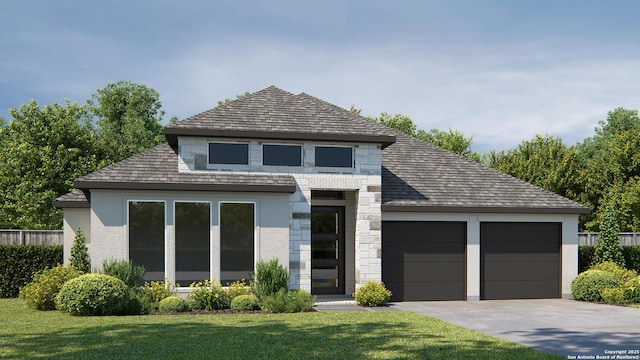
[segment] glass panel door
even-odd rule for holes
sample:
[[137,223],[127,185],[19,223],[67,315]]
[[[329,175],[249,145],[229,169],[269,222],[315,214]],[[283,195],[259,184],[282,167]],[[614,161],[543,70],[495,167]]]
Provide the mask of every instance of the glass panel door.
[[344,294],[344,207],[326,206],[312,206],[311,224],[312,280],[312,294]]

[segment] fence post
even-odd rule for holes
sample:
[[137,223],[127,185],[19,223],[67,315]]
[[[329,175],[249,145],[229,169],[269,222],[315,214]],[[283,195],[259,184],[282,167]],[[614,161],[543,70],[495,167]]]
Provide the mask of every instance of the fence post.
[[20,241],[21,245],[26,245],[26,238],[25,234],[23,230],[20,230],[19,235],[20,233],[19,237],[20,235]]

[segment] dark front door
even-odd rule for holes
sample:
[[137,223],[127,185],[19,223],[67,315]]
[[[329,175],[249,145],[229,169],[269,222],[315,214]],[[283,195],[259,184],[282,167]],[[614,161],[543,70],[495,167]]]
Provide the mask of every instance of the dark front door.
[[344,221],[345,208],[338,206],[312,206],[311,219],[311,254],[312,258],[311,262],[312,290],[312,294],[344,294],[344,242],[345,226]]

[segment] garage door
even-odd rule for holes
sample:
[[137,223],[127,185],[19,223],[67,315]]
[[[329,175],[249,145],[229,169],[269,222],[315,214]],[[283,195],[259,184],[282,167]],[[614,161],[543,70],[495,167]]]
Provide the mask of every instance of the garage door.
[[561,263],[560,256],[562,223],[514,223],[484,222],[480,224],[481,274],[481,299],[560,298],[560,286]]
[[465,283],[466,273],[465,248],[466,242],[466,222],[419,222],[385,221],[382,226],[382,271],[383,281],[392,294],[391,301],[454,300],[466,300],[466,287]]

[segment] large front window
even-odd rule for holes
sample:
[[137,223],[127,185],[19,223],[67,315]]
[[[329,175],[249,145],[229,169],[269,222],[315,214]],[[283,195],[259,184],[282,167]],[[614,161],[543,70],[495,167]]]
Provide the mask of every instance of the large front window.
[[209,143],[209,164],[224,164],[249,165],[249,144],[245,143]]
[[136,265],[141,265],[145,267],[144,281],[150,281],[165,280],[165,203],[161,201],[130,201],[128,204],[129,259]]
[[175,202],[175,281],[182,286],[187,286],[194,282],[205,280],[210,278],[210,264],[211,252],[210,247],[211,219],[210,202]]
[[255,257],[254,244],[255,242],[254,203],[220,203],[220,281],[223,285],[239,280],[244,279],[248,282],[250,279],[250,274],[254,269]]

